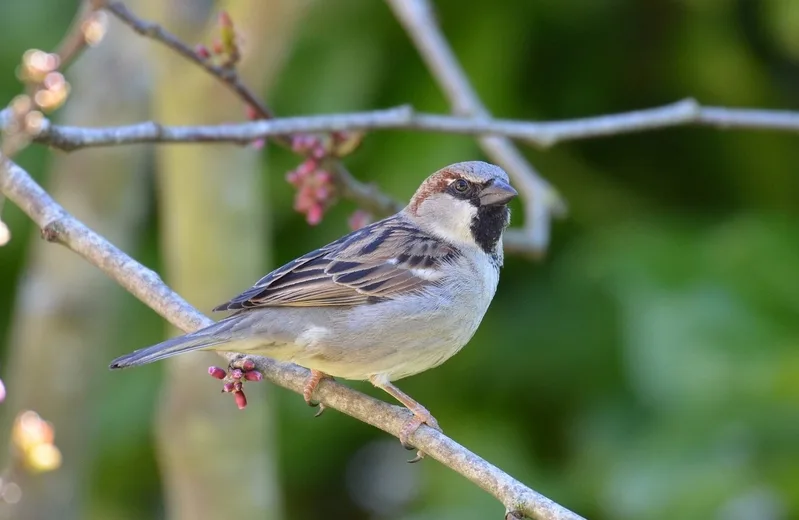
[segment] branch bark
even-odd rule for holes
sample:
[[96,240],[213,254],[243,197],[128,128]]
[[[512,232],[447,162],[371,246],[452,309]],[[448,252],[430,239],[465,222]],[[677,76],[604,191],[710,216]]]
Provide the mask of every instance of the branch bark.
[[160,42],[187,60],[200,67],[213,76],[218,78],[240,98],[247,104],[255,109],[260,117],[267,118],[273,117],[272,113],[247,86],[241,79],[234,68],[217,65],[199,55],[179,38],[156,23],[149,22],[139,18],[120,1],[94,0],[95,8],[104,8],[139,34]]
[[[33,141],[66,151],[73,151],[85,148],[145,143],[189,143],[222,142],[248,144],[256,139],[305,133],[318,133],[344,131],[403,130],[480,136],[491,135],[521,140],[543,148],[570,141],[613,136],[683,126],[701,126],[722,129],[739,129],[799,132],[799,113],[790,111],[704,106],[689,98],[664,106],[613,114],[567,120],[534,122],[516,120],[462,117],[416,112],[408,105],[374,111],[280,118],[268,120],[210,125],[170,126],[150,121],[121,126],[85,127],[57,125],[45,119]],[[10,119],[9,110],[0,111],[0,128]]]
[[[155,272],[141,265],[65,211],[18,165],[0,156],[0,191],[23,210],[41,229],[44,239],[62,244],[82,256],[174,325],[188,333],[214,323],[195,309],[166,285]],[[409,438],[412,443],[431,457],[464,476],[497,498],[509,512],[520,513],[539,520],[581,520],[580,516],[538,493],[436,430],[423,425]],[[409,411],[367,396],[334,381],[325,380],[320,386],[316,395],[326,405],[396,436],[410,416]],[[300,394],[309,371],[296,365],[280,363],[265,357],[256,357],[256,368],[264,374],[265,379]],[[227,358],[234,359],[238,355],[231,353]]]

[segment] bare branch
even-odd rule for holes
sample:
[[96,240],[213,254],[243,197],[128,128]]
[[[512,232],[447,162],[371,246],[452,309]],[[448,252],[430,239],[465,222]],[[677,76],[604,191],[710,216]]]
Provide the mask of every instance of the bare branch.
[[394,198],[380,191],[375,185],[363,183],[354,178],[350,172],[339,163],[336,166],[336,179],[339,188],[342,192],[344,196],[352,200],[365,209],[373,212],[377,214],[387,215],[395,213],[402,209],[405,205]]
[[[62,150],[70,151],[88,147],[109,146],[139,143],[182,143],[225,142],[247,144],[258,138],[322,132],[385,130],[406,130],[482,136],[487,135],[503,136],[526,141],[543,147],[569,141],[626,134],[687,125],[706,126],[724,129],[749,129],[799,132],[799,113],[789,111],[703,107],[690,98],[670,105],[637,111],[560,121],[539,122],[493,119],[476,119],[463,117],[417,113],[408,106],[364,112],[280,118],[269,120],[201,126],[166,126],[153,122],[145,122],[122,126],[95,128],[53,125],[49,120],[43,120],[38,134],[33,136],[35,141]],[[0,111],[0,129],[11,119],[10,110]]]
[[272,118],[273,114],[242,81],[234,67],[217,65],[202,57],[193,49],[184,43],[180,39],[157,24],[142,20],[132,13],[123,3],[118,1],[94,0],[95,4],[111,13],[141,35],[155,40],[167,46],[188,60],[196,64],[221,81],[231,89],[234,93],[255,110],[258,116],[267,119]]
[[[156,273],[140,264],[69,214],[59,205],[18,165],[0,156],[0,191],[23,210],[42,230],[42,235],[46,240],[59,243],[76,252],[174,325],[187,332],[196,330],[214,323],[166,286]],[[581,517],[529,488],[443,434],[423,425],[410,439],[414,445],[433,458],[464,476],[493,495],[511,512],[519,512],[539,520],[580,520]],[[337,409],[355,418],[396,436],[410,416],[408,411],[370,397],[332,381],[324,381],[316,393],[324,406]],[[279,362],[263,357],[253,357],[257,368],[268,381],[301,394],[308,371],[298,366]],[[239,355],[231,353],[227,359],[234,359]]]
[[[89,34],[89,31],[93,30],[100,33],[95,36],[100,38],[104,29],[102,26],[102,22],[97,15],[93,4],[95,0],[83,0],[80,5],[76,14],[69,28],[60,42],[57,46],[55,53],[59,56],[59,68],[62,70],[66,69],[85,49],[94,35]],[[90,24],[97,24],[95,27]]]
[[[455,113],[461,115],[469,115],[479,118],[487,118],[491,115],[482,103],[435,20],[430,3],[426,0],[386,0],[403,26],[452,106]],[[485,153],[508,172],[524,201],[525,221],[523,230],[510,230],[506,242],[526,243],[534,253],[541,254],[546,250],[549,240],[551,216],[560,216],[566,213],[566,205],[555,189],[544,180],[509,139],[496,136],[483,136],[478,140]]]

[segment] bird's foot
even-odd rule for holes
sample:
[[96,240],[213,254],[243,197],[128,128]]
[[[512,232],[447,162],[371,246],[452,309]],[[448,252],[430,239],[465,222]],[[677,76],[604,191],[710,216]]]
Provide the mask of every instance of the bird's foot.
[[314,417],[320,416],[326,408],[322,403],[313,401],[313,393],[323,379],[333,379],[332,377],[320,371],[312,370],[306,380],[303,389],[303,398],[308,405],[314,407],[319,406],[319,409]]
[[[409,438],[422,424],[426,424],[432,428],[442,431],[437,421],[428,410],[408,395],[391,383],[386,374],[375,374],[369,377],[370,382],[375,386],[383,390],[392,396],[405,406],[414,415],[403,426],[398,434],[403,447],[410,450],[415,449],[410,443]],[[420,449],[415,458],[407,462],[414,463],[420,461],[425,455]]]
[[248,381],[258,382],[263,379],[262,373],[256,370],[256,366],[254,362],[245,356],[232,360],[228,367],[228,370],[215,366],[209,367],[208,372],[211,376],[224,382],[222,392],[233,393],[237,405],[239,409],[244,409],[247,405],[247,400],[243,390],[243,382]]
[[[442,431],[437,421],[427,409],[417,403],[414,407],[408,409],[413,413],[413,417],[404,424],[399,434],[399,438],[402,445],[405,449],[412,450],[416,448],[410,443],[409,438],[421,425],[425,424],[434,429]],[[421,450],[418,450],[416,456],[407,462],[412,463],[418,462],[423,459],[425,455]]]

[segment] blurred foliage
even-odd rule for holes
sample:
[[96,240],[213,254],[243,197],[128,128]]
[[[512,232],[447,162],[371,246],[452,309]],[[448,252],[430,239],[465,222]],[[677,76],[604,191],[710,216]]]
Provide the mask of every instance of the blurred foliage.
[[[683,128],[562,145],[546,152],[527,150],[528,156],[571,202],[571,217],[556,225],[549,257],[539,264],[509,257],[496,300],[469,347],[440,368],[399,383],[435,414],[448,434],[543,493],[592,519],[753,518],[772,520],[799,518],[799,442],[799,143],[796,135]],[[486,104],[499,116],[526,119],[568,118],[641,108],[692,96],[707,104],[799,109],[799,4],[794,0],[555,0],[472,3],[437,0],[438,19]],[[503,510],[491,497],[433,461],[406,467],[399,444],[376,430],[331,411],[317,420],[297,396],[277,389],[280,471],[288,518],[499,519]],[[413,48],[383,2],[317,2],[305,21],[269,104],[282,115],[361,110],[410,103],[422,110],[447,111],[447,106]],[[85,426],[96,450],[88,518],[162,518],[157,463],[150,435],[161,367],[156,365],[101,378],[92,422]],[[357,175],[404,199],[433,170],[450,162],[483,157],[467,137],[383,131],[369,136],[347,163]],[[0,99],[8,100],[20,90],[13,71],[26,48],[52,48],[66,28],[77,2],[0,2]],[[344,233],[353,205],[342,202],[315,228],[291,209],[293,191],[283,178],[298,158],[277,150],[262,162],[274,211],[274,260],[283,263]],[[0,340],[8,336],[17,280],[24,274],[26,247],[35,232],[18,209],[7,206],[3,215],[15,236],[0,254]],[[156,341],[163,333],[163,321],[131,297],[118,323],[120,338],[96,364],[103,365],[118,354]],[[149,266],[159,268],[155,212],[140,248],[132,254]],[[19,159],[39,179],[48,151],[34,145]],[[220,399],[216,383],[209,378],[206,399]],[[242,454],[242,480],[247,479],[246,454]],[[352,385],[377,395],[367,384]]]

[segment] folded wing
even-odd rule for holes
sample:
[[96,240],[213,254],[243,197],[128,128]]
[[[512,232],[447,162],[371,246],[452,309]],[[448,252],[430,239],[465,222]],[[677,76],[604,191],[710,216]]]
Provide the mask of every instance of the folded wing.
[[456,249],[407,222],[399,214],[351,233],[324,247],[309,253],[287,264],[264,277],[251,288],[213,310],[244,310],[263,307],[286,306],[349,306],[375,303],[425,289],[441,280],[440,266],[455,259],[459,253]]

